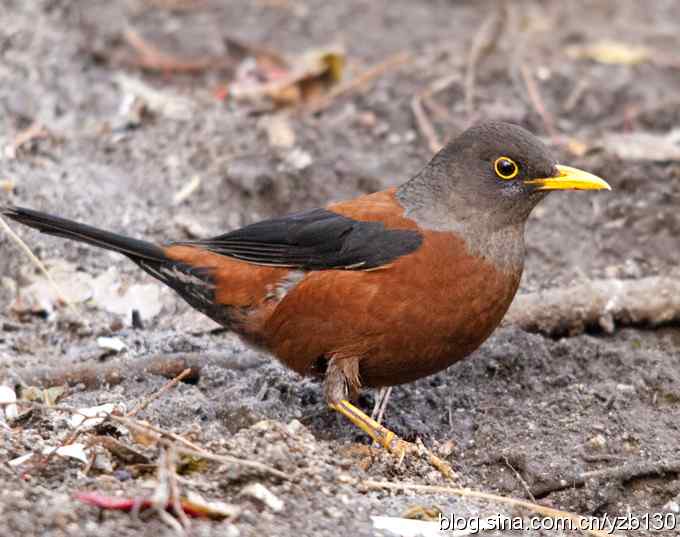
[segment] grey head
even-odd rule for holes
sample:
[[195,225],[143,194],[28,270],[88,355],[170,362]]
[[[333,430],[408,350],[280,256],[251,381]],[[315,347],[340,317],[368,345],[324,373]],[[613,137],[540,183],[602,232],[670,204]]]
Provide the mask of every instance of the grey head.
[[[587,172],[559,164],[550,149],[538,138],[522,127],[502,122],[485,122],[470,128],[451,141],[414,177],[398,189],[397,196],[405,210],[405,214],[426,229],[457,232],[473,250],[499,258],[523,256],[523,235],[524,225],[532,209],[552,190],[580,190],[611,189],[605,181]],[[513,252],[496,252],[493,244],[499,244],[512,240],[518,244]]]

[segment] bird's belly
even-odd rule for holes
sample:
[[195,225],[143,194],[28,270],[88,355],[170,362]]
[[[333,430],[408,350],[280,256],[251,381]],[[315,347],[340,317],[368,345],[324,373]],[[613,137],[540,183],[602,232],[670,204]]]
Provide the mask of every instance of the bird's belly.
[[[389,268],[372,272],[346,271],[326,271],[310,273],[282,299],[266,321],[263,332],[267,335],[266,346],[289,367],[302,374],[318,374],[324,361],[333,358],[359,358],[361,384],[368,386],[392,385],[411,381],[437,372],[468,355],[486,339],[500,322],[516,292],[521,274],[521,267],[511,270],[500,270],[483,259],[467,255],[447,259],[446,250],[439,247],[436,255],[429,258],[423,255],[404,258]],[[456,252],[465,251],[458,246]]]
[[[366,354],[360,362],[361,383],[368,386],[382,386],[406,383],[431,375],[466,357],[480,346],[500,323],[515,293],[516,285],[498,285],[474,296],[454,291],[448,297],[446,292],[442,293],[438,300],[414,301],[396,329],[382,325],[382,333],[371,342],[372,352]],[[473,289],[480,289],[472,280],[469,285]]]

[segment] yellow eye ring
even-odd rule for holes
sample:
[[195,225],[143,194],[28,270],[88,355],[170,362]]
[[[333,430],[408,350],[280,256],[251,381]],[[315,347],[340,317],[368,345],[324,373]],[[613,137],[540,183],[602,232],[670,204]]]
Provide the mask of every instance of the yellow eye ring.
[[498,177],[504,180],[510,180],[517,176],[519,172],[519,167],[515,161],[506,156],[502,156],[497,159],[494,163],[494,170]]

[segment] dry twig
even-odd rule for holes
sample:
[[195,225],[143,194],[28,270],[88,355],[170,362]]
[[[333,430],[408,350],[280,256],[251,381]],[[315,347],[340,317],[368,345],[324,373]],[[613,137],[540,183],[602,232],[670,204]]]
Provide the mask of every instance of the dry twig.
[[96,389],[104,385],[113,386],[119,384],[126,379],[142,375],[157,375],[172,379],[187,369],[191,371],[182,379],[186,382],[198,382],[202,368],[209,365],[237,370],[243,370],[254,367],[261,362],[252,355],[247,354],[228,357],[217,353],[174,353],[176,354],[158,355],[142,359],[113,361],[107,363],[77,364],[65,367],[41,367],[16,370],[12,373],[24,384],[46,387],[68,385],[72,386],[82,384],[87,389]]
[[563,289],[557,289],[517,296],[504,320],[505,323],[515,325],[527,331],[544,333],[552,336],[573,335],[595,328],[611,333],[617,325],[648,326],[656,326],[680,321],[680,278],[672,276],[654,276],[635,280],[608,279],[588,281]]
[[504,16],[504,4],[501,4],[500,9],[495,10],[485,19],[475,35],[468,54],[465,81],[465,107],[469,119],[474,110],[475,86],[477,65],[482,58],[493,51],[501,33]]
[[432,153],[438,152],[443,146],[443,144],[425,111],[422,104],[422,98],[419,96],[415,96],[411,102],[411,106],[418,128],[428,143],[428,147]]
[[[157,471],[158,484],[151,499],[151,500],[160,518],[181,535],[190,528],[191,524],[180,502],[180,494],[176,471],[176,454],[172,445],[166,448],[162,448]],[[172,511],[177,518],[172,517],[167,511],[168,505],[172,506]]]
[[193,59],[182,58],[161,50],[155,45],[151,43],[135,30],[127,29],[124,33],[124,38],[137,54],[136,58],[126,59],[128,63],[146,70],[154,71],[184,73],[192,73],[201,72],[213,68],[218,68],[233,65],[233,60],[228,57],[212,57]]
[[47,467],[57,454],[58,449],[71,444],[75,442],[83,431],[83,430],[79,425],[56,447],[46,454],[38,457],[36,461],[27,468],[20,471],[24,475],[30,475],[39,473]]
[[[174,448],[176,452],[221,463],[242,466],[270,474],[284,480],[291,480],[290,475],[265,464],[258,462],[226,455],[220,455],[214,454],[193,443],[180,435],[156,426],[129,417],[112,414],[101,413],[100,417],[117,422],[129,430],[134,430],[144,434],[153,433],[154,439],[165,446]],[[0,407],[13,404],[52,411],[65,412],[91,419],[98,416],[85,415],[80,409],[70,406],[61,404],[57,405],[48,405],[32,401],[17,400],[10,402],[0,401]]]
[[680,474],[680,459],[651,462],[634,462],[614,467],[579,473],[568,478],[552,480],[533,487],[532,492],[537,498],[543,498],[551,493],[571,488],[583,487],[590,480],[604,480],[624,482],[637,478],[652,476],[662,476],[666,474]]
[[564,113],[570,113],[575,108],[579,101],[590,85],[589,81],[585,79],[580,79],[576,84],[565,100],[562,106]]
[[9,152],[11,156],[15,156],[20,147],[34,140],[49,138],[51,134],[44,125],[38,122],[33,122],[30,126],[17,134],[13,142],[9,147]]
[[43,274],[61,301],[73,310],[75,311],[75,307],[69,300],[54,280],[45,266],[35,254],[31,250],[19,236],[15,234],[11,228],[1,216],[0,218],[0,226],[10,238],[14,242],[18,245],[21,250],[28,256],[31,261]]
[[186,368],[178,375],[168,382],[156,392],[147,397],[136,407],[134,409],[127,413],[127,417],[133,417],[148,406],[152,402],[174,387],[185,378],[189,376],[192,372],[191,368]]
[[512,471],[516,478],[520,483],[531,500],[533,502],[537,501],[532,491],[526,481],[517,470],[510,462],[507,456],[503,456],[503,460],[506,466]]
[[177,206],[181,204],[185,201],[194,193],[198,190],[201,185],[202,181],[200,176],[196,174],[179,190],[174,194],[172,202],[173,206]]
[[393,386],[386,386],[388,387],[383,387],[379,390],[377,399],[376,399],[373,411],[372,410],[371,418],[375,420],[380,424],[382,423],[387,406],[392,390]]
[[265,464],[254,461],[247,460],[225,455],[217,455],[207,451],[178,434],[144,422],[141,422],[132,418],[113,415],[108,415],[109,418],[124,425],[126,428],[135,429],[140,432],[145,433],[151,432],[155,434],[160,441],[165,437],[167,445],[173,445],[167,443],[167,439],[171,440],[177,443],[174,447],[178,453],[182,453],[187,455],[206,459],[225,464],[232,464],[250,468],[270,474],[285,480],[290,480],[289,475]]
[[554,142],[557,142],[559,137],[555,125],[554,119],[547,109],[541,95],[537,84],[529,68],[525,63],[520,66],[520,71],[527,90],[530,103],[536,112],[541,118],[544,124],[546,131]]
[[[435,102],[432,98],[438,93],[446,89],[458,80],[458,74],[444,77],[436,80],[428,86],[425,90],[414,96],[411,102],[411,107],[419,130],[428,143],[428,147],[432,153],[436,153],[443,147],[443,143],[422,104],[427,103],[430,107],[437,108]],[[440,113],[444,111],[440,110]]]

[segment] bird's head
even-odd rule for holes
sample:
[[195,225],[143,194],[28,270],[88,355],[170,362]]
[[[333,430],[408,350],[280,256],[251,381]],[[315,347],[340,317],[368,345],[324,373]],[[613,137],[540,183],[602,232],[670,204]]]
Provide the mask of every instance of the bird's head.
[[611,190],[610,186],[601,178],[579,169],[559,164],[550,150],[543,142],[526,130],[518,126],[501,122],[487,122],[472,127],[450,142],[439,152],[419,175],[421,181],[436,190],[436,204],[444,205],[453,216],[473,218],[482,215],[492,217],[499,224],[524,222],[535,205],[548,193],[555,190]]

